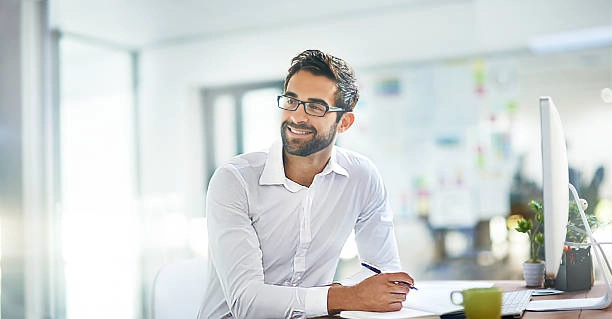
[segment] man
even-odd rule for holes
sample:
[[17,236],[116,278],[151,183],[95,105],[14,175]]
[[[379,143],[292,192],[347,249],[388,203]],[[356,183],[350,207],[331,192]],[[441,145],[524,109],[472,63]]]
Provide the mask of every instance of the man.
[[[317,50],[307,50],[294,57],[284,84],[284,93],[276,99],[281,112],[281,139],[267,151],[242,154],[216,170],[210,182],[207,197],[207,208],[209,243],[209,280],[206,296],[198,318],[300,318],[333,314],[343,310],[388,311],[399,310],[414,279],[402,272],[393,231],[392,216],[380,175],[373,163],[363,156],[335,146],[336,134],[347,131],[355,121],[353,111],[359,95],[355,77],[351,68],[342,60]],[[353,286],[332,283],[341,249],[353,229],[361,260],[372,269],[383,271],[379,275],[365,268],[357,275],[368,278]]]

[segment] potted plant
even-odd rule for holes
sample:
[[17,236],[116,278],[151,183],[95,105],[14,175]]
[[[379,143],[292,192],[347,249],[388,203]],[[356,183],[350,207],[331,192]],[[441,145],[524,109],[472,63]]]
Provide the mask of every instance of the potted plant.
[[[555,284],[555,288],[566,291],[587,290],[592,287],[594,280],[591,250],[585,230],[583,221],[578,207],[574,201],[570,201],[568,215],[568,223],[566,237],[566,243],[562,260]],[[589,226],[593,230],[604,225],[597,218],[592,210],[587,210],[588,205],[585,200],[582,205]]]
[[[573,200],[569,200],[568,221],[564,251],[561,262],[560,268],[553,285],[557,289],[567,291],[586,290],[591,288],[594,281],[593,268],[590,245],[587,242],[587,235],[584,229],[584,224],[577,205]],[[532,269],[538,269],[542,267],[542,274],[545,271],[543,261],[544,257],[544,253],[541,248],[544,241],[544,235],[541,230],[544,222],[543,217],[543,207],[541,202],[533,200],[528,204],[535,213],[532,220],[523,219],[519,221],[516,230],[525,233],[529,234],[530,250],[530,257],[523,265],[523,270],[525,279],[530,278]],[[590,226],[593,231],[604,224],[597,219],[592,210],[587,210],[587,202],[583,201],[582,206]],[[535,280],[532,282],[527,282],[527,286],[539,286],[542,284]],[[540,279],[540,273],[532,275]],[[542,262],[542,266],[536,265]]]
[[533,200],[528,204],[535,212],[533,219],[524,219],[519,220],[515,229],[517,231],[528,235],[530,246],[530,251],[529,259],[523,263],[523,275],[526,282],[526,286],[531,287],[541,287],[544,282],[545,266],[544,262],[540,259],[540,251],[544,241],[544,235],[541,230],[542,229],[543,221],[542,204]]

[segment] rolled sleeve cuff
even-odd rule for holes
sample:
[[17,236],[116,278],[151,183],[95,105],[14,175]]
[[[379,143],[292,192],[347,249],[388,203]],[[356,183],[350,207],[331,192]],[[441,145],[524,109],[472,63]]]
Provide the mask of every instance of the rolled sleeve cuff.
[[328,314],[327,305],[327,301],[328,291],[330,287],[326,286],[327,287],[316,287],[308,289],[306,296],[305,303],[305,310],[308,317],[323,316]]

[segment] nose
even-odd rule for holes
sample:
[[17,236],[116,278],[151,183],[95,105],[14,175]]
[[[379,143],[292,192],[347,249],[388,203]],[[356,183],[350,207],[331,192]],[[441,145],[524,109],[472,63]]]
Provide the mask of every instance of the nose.
[[294,123],[306,122],[309,116],[305,111],[305,104],[301,102],[296,110],[291,112],[291,118],[293,119]]

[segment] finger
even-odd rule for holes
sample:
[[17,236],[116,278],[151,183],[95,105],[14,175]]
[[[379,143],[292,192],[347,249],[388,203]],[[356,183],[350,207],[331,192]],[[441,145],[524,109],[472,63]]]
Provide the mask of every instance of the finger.
[[393,281],[392,283],[396,285],[399,285],[404,286],[408,288],[410,288],[410,286],[413,286],[409,283],[404,281]]
[[408,282],[411,286],[414,285],[414,279],[410,276],[408,274],[404,274],[406,275],[406,279],[402,281]]
[[407,294],[409,292],[410,288],[408,284],[402,284],[390,282],[389,289],[390,292],[395,293]]
[[402,294],[392,293],[390,298],[390,302],[392,303],[397,302],[402,302],[406,300],[406,294]]
[[401,302],[393,302],[389,304],[389,310],[392,311],[398,311],[402,309],[403,305],[403,303]]
[[399,273],[388,273],[388,279],[391,281],[405,282],[410,284],[411,285],[415,284],[414,283],[414,280],[411,276],[406,273],[402,272],[397,272]]
[[389,286],[394,285],[394,286],[398,286],[406,288],[406,291],[412,287],[413,285],[410,283],[406,281],[402,281],[394,280],[396,281],[390,280],[392,281],[388,281]]
[[408,292],[390,292],[390,294],[395,296],[396,297],[405,298],[401,300],[405,300],[406,296]]

